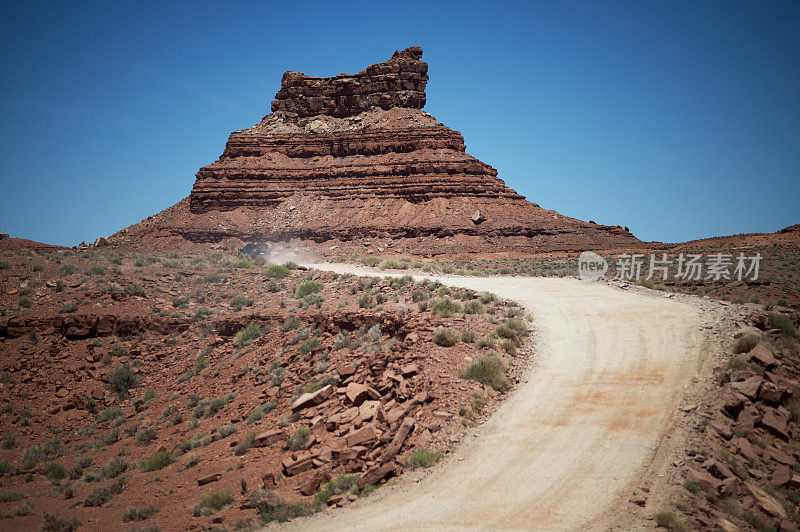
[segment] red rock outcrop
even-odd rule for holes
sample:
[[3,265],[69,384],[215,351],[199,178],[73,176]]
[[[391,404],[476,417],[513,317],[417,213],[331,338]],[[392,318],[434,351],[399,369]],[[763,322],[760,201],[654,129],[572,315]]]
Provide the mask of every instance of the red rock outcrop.
[[420,60],[422,49],[414,47],[395,53],[389,61],[370,66],[358,74],[319,78],[286,72],[269,114],[253,127],[233,132],[220,159],[200,169],[189,199],[138,225],[119,232],[112,243],[152,243],[161,248],[178,246],[186,242],[201,243],[302,240],[323,243],[346,243],[368,238],[389,239],[399,245],[394,249],[425,253],[570,250],[635,247],[642,243],[621,226],[604,226],[569,218],[529,202],[499,179],[495,169],[466,153],[463,137],[420,109],[424,105],[428,65]]
[[314,116],[323,114],[338,117],[354,116],[375,107],[387,110],[393,107],[420,108],[424,107],[426,99],[425,89],[428,78],[427,74],[428,64],[420,60],[423,53],[421,48],[415,46],[402,51],[396,51],[389,61],[372,65],[355,75],[342,74],[328,78],[313,77],[290,71],[283,73],[281,89],[270,106],[273,112],[288,112],[300,117]]

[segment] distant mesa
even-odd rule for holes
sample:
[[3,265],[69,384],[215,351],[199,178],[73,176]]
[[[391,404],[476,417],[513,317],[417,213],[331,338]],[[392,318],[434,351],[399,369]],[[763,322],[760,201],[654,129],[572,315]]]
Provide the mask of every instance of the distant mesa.
[[220,159],[199,169],[190,196],[174,206],[110,237],[111,243],[170,249],[212,244],[234,249],[248,242],[303,242],[341,250],[361,246],[365,239],[378,239],[397,250],[428,254],[447,253],[561,251],[641,247],[642,243],[625,228],[584,222],[537,206],[504,184],[493,167],[467,154],[463,137],[421,109],[425,104],[429,65],[421,60],[423,50],[417,46],[395,52],[388,61],[372,65],[358,73],[322,78],[286,71],[268,115],[252,127],[232,132]]

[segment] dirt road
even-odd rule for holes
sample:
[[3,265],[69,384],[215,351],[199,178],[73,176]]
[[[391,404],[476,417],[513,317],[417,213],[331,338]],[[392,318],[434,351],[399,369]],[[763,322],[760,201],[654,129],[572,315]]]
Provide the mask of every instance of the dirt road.
[[[430,474],[418,481],[404,480],[350,506],[296,521],[288,526],[306,530],[566,530],[605,528],[605,518],[616,505],[625,504],[670,426],[686,387],[690,384],[708,350],[707,334],[702,326],[706,319],[696,307],[655,295],[632,294],[606,285],[559,278],[447,278],[438,279],[445,284],[489,292],[520,302],[534,316],[537,364],[496,413]],[[339,272],[368,273],[366,269],[341,265],[319,265]]]

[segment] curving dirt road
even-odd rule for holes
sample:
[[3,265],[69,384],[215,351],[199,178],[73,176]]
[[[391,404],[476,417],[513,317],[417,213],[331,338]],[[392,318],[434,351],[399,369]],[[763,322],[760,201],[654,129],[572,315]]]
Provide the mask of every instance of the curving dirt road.
[[[537,364],[495,414],[462,443],[454,454],[417,482],[405,479],[347,507],[296,521],[287,526],[305,530],[566,530],[607,528],[606,518],[617,505],[625,502],[668,431],[684,391],[710,350],[707,335],[702,329],[703,313],[693,306],[662,297],[627,292],[598,283],[585,283],[575,279],[505,277],[477,278],[439,277],[444,284],[491,292],[523,304],[535,319]],[[363,274],[373,273],[367,269],[351,266],[322,264],[314,267]]]

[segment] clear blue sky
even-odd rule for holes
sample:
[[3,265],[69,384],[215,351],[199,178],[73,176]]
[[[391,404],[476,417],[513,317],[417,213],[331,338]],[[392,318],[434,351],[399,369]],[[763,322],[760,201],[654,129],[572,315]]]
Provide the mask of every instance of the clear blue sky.
[[330,2],[57,2],[5,3],[0,19],[2,48],[0,88],[1,123],[0,232],[68,246],[111,233],[175,203],[189,193],[198,168],[217,159],[230,131],[250,126],[266,114],[286,69],[321,76],[356,71],[410,45],[422,45],[430,76],[427,111],[465,136],[468,152],[497,168],[505,182],[534,202],[567,215],[601,223],[626,225],[643,240],[677,241],[739,232],[771,232],[800,220],[800,2],[671,1],[670,2],[436,2],[344,3]]

